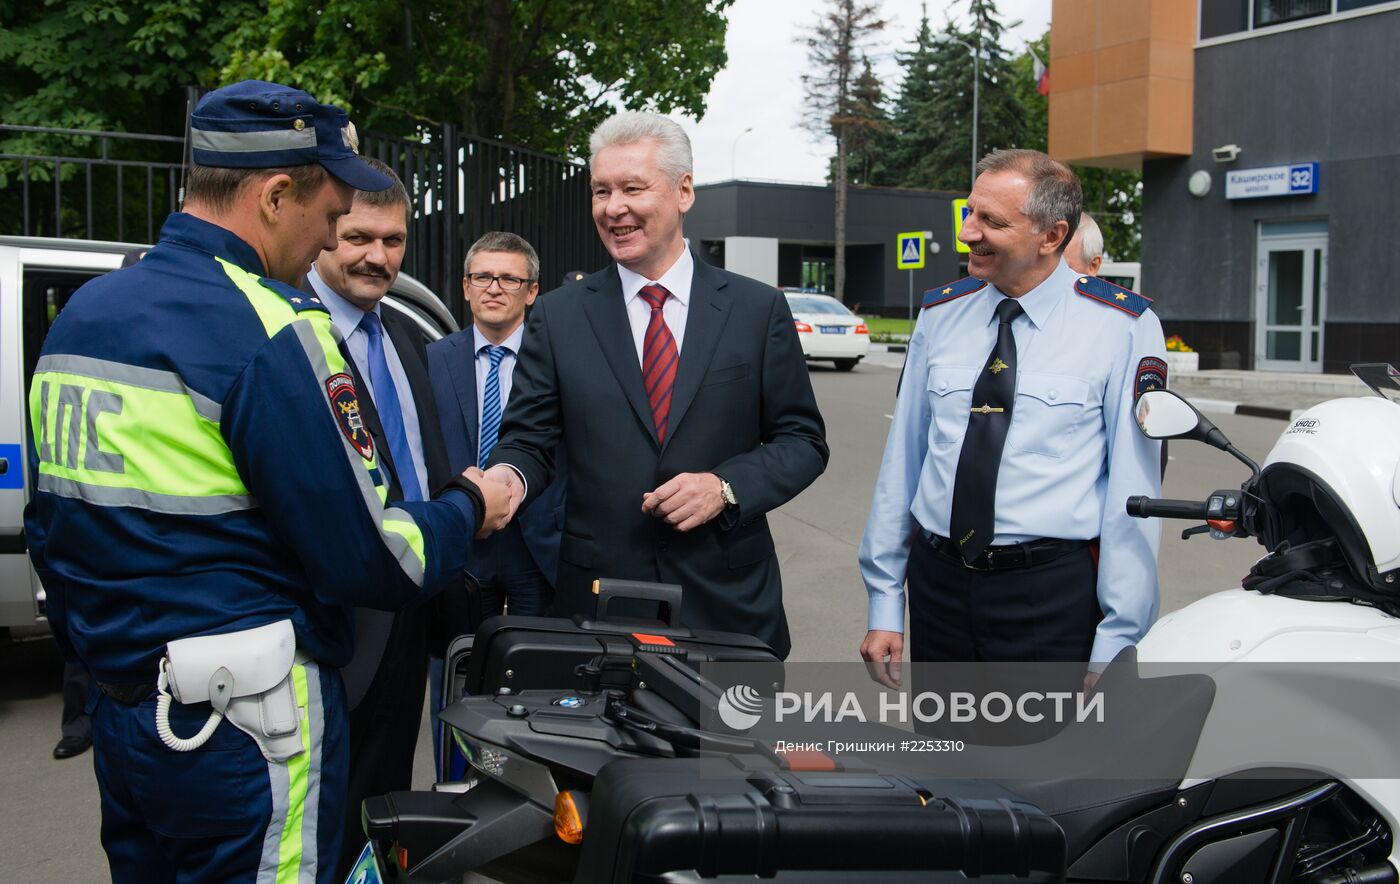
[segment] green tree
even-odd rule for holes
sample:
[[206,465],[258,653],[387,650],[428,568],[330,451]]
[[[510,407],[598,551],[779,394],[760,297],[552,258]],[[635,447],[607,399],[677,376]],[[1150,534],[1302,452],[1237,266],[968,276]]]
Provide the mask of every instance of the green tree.
[[[0,1],[0,104],[6,124],[182,135],[187,104],[186,85],[214,82],[227,56],[223,41],[242,18],[260,14],[259,4],[237,0],[73,0],[24,3]],[[11,185],[23,165],[18,161],[0,161],[0,213],[18,233],[22,217],[32,223],[31,234],[73,233],[85,221],[95,223],[93,235],[145,237],[151,218],[145,208],[149,196],[156,220],[173,201],[175,184],[167,175],[155,175],[148,193],[144,175],[129,174],[119,183],[112,168],[88,181],[94,202],[106,208],[91,217],[71,195],[59,208],[53,188],[31,187],[26,194]],[[95,138],[0,131],[0,152],[25,155],[98,156]],[[107,158],[180,163],[181,145],[111,140],[104,144]],[[63,181],[72,183],[84,174],[80,165],[36,162],[27,167],[30,182],[49,182],[58,167]]]
[[[76,0],[31,3],[0,1],[0,98],[6,123],[21,125],[183,134],[185,86],[203,83],[212,86],[228,56],[224,41],[240,20],[260,14],[260,4],[238,0]],[[4,138],[0,145],[5,152],[37,152],[57,142],[31,133]]]
[[934,73],[942,64],[954,64],[956,45],[949,47],[935,41],[929,22],[926,4],[912,50],[896,51],[896,59],[902,70],[901,83],[892,118],[895,135],[886,161],[893,184],[919,186],[916,182],[927,177],[918,170],[936,142],[942,138],[942,125],[928,114],[928,110],[934,98]]
[[[237,0],[0,0],[0,94],[8,123],[182,134],[185,86],[217,87],[250,76],[287,83],[350,109],[358,126],[412,136],[447,122],[467,132],[555,153],[581,154],[588,133],[617,106],[702,115],[710,82],[726,61],[724,11],[733,0],[507,0],[403,0],[394,4],[361,0],[279,0],[270,4]],[[0,142],[0,147],[33,146],[33,138]]]
[[[1026,137],[1022,109],[1014,94],[1011,60],[1003,45],[1005,29],[994,0],[968,0],[969,27],[963,31],[950,22],[934,40],[928,99],[918,108],[909,109],[941,124],[940,132],[930,139],[905,183],[910,186],[960,190],[970,185],[972,156],[981,157],[995,149],[1023,146]],[[977,144],[973,145],[974,102],[976,106]],[[974,70],[977,75],[977,87],[974,91]]]
[[[1103,234],[1106,254],[1116,261],[1136,261],[1140,260],[1142,199],[1141,173],[1130,170],[1077,166],[1073,168],[1079,177],[1084,191],[1085,210],[1095,217]],[[1048,149],[1048,98],[1038,92],[1034,71],[1034,61],[1029,50],[1014,60],[1014,92],[1024,111],[1026,126],[1026,147],[1042,150]],[[1044,61],[1049,59],[1049,32],[1029,45]]]
[[[892,152],[894,133],[882,85],[873,70],[867,57],[853,87],[851,105],[846,130],[848,183],[858,185],[889,185],[895,183],[890,177],[887,161]],[[828,182],[834,181],[836,157],[832,157],[828,174]]]
[[[902,186],[965,191],[972,181],[974,103],[976,107],[978,157],[997,148],[1024,146],[1026,132],[1023,111],[1015,93],[1011,58],[1002,46],[1005,29],[993,0],[968,0],[969,25],[964,31],[949,19],[938,33],[930,27],[926,6],[912,48],[896,54],[904,73],[893,119],[897,134],[889,162],[892,178]],[[978,86],[974,93],[974,70]]]
[[453,122],[466,132],[554,153],[582,154],[588,133],[620,104],[628,108],[703,115],[710,82],[726,62],[724,11],[733,0],[611,0],[603,5],[586,0],[405,0],[398,4],[378,4],[357,0],[282,0],[241,25],[230,39],[231,57],[220,73],[224,82],[252,76],[292,83],[350,106],[364,126],[411,136],[421,127]]
[[801,75],[806,100],[805,115],[815,138],[833,137],[836,144],[833,182],[835,195],[834,297],[844,299],[845,271],[845,227],[849,165],[848,155],[852,133],[862,130],[864,123],[857,113],[855,91],[857,58],[864,58],[863,48],[886,23],[880,16],[877,4],[848,0],[828,0],[827,6],[801,38],[807,47],[812,73]]

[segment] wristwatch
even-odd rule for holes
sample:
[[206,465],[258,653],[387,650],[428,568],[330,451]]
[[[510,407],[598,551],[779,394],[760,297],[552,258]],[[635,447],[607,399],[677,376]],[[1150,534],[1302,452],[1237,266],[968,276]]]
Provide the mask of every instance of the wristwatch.
[[737,498],[733,489],[728,481],[721,478],[721,496],[726,510],[737,508],[738,504]]

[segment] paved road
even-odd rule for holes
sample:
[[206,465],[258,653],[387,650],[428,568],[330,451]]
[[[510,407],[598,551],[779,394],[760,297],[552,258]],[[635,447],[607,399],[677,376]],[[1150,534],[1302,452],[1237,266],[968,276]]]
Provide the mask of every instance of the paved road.
[[[794,635],[794,661],[852,660],[865,628],[865,594],[859,582],[855,558],[888,425],[902,354],[876,353],[850,374],[814,366],[813,379],[828,426],[832,455],[829,471],[801,496],[771,517],[784,575],[787,604]],[[6,862],[13,880],[52,882],[104,881],[106,867],[98,841],[99,811],[90,755],[62,763],[49,756],[58,735],[60,663],[51,641],[0,646],[0,796],[6,836],[16,848]],[[1214,591],[1236,583],[1260,550],[1251,542],[1215,542],[1197,536],[1185,547],[1172,530],[1165,532],[1161,570],[1167,611]],[[1245,468],[1221,452],[1196,443],[1173,444],[1165,496],[1200,499],[1215,488],[1237,487],[1247,474]],[[1240,448],[1262,460],[1283,422],[1222,415],[1217,422]],[[420,743],[417,779],[429,782],[427,739]]]

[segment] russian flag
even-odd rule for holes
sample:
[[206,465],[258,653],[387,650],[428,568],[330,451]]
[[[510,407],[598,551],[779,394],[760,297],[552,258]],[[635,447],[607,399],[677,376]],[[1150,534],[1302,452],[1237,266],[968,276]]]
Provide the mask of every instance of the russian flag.
[[1032,47],[1028,45],[1027,49],[1031,55],[1033,60],[1033,70],[1034,76],[1037,82],[1037,90],[1040,95],[1048,95],[1050,92],[1050,81],[1048,67],[1042,60]]

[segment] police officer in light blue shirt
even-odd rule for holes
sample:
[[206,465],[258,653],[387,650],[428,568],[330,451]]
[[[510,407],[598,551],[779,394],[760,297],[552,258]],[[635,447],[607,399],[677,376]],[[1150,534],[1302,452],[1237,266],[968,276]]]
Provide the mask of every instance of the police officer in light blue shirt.
[[868,630],[860,651],[887,684],[897,681],[904,648],[906,579],[909,589],[909,659],[914,662],[1107,661],[1142,637],[1156,616],[1158,524],[1128,517],[1124,503],[1131,494],[1160,495],[1159,444],[1139,434],[1131,410],[1140,392],[1166,384],[1165,346],[1160,325],[1143,296],[1074,271],[1061,258],[1081,213],[1082,191],[1071,170],[1040,152],[996,151],[981,162],[960,238],[971,247],[968,279],[929,291],[908,350],[905,373],[859,554],[863,580],[869,593]]

